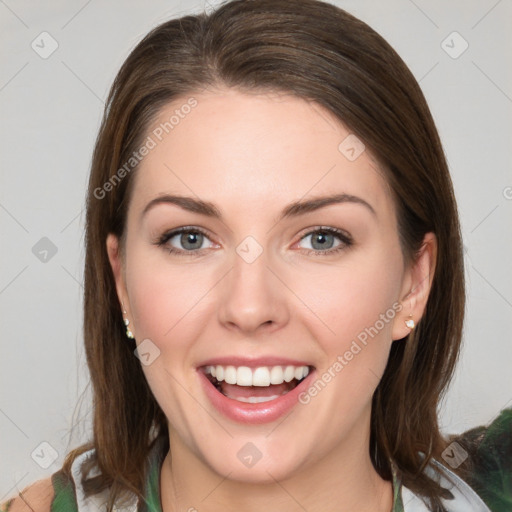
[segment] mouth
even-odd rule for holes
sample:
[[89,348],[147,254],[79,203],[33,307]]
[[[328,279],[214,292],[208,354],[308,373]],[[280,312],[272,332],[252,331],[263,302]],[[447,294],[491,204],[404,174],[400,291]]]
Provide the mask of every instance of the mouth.
[[203,373],[214,388],[226,398],[239,402],[249,404],[260,404],[273,401],[291,392],[304,381],[314,368],[307,365],[281,365],[252,367],[246,366],[220,365],[209,365],[201,367]]
[[238,423],[246,423],[255,424],[272,422],[283,416],[300,403],[299,396],[310,384],[316,372],[314,366],[299,363],[293,364],[289,363],[285,364],[277,364],[265,366],[252,366],[228,364],[206,364],[197,369],[202,382],[205,393],[210,402],[219,412]]

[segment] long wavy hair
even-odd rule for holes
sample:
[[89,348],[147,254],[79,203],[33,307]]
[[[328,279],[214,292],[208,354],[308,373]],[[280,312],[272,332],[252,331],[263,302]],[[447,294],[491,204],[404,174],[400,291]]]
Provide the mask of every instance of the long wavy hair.
[[178,98],[186,98],[208,88],[225,87],[254,92],[283,92],[315,102],[328,110],[361,139],[377,158],[394,196],[402,252],[406,262],[414,261],[427,231],[435,233],[438,243],[436,268],[426,310],[416,329],[403,340],[394,341],[383,377],[372,398],[370,453],[375,469],[385,479],[391,480],[390,460],[395,462],[404,485],[425,498],[432,510],[440,509],[441,487],[422,471],[432,458],[439,458],[446,444],[438,425],[438,406],[451,378],[460,350],[465,302],[462,244],[457,209],[447,164],[433,119],[419,86],[409,69],[388,43],[369,26],[334,5],[315,0],[235,0],[223,4],[208,14],[189,15],[162,23],[145,36],[124,62],[111,88],[94,150],[87,198],[85,279],[84,286],[84,339],[93,392],[93,440],[68,454],[63,469],[68,472],[75,457],[88,448],[95,448],[94,464],[99,468],[99,476],[83,479],[88,494],[110,488],[109,510],[126,490],[143,497],[148,452],[157,440],[168,436],[167,420],[151,392],[137,358],[132,354],[136,344],[126,338],[113,275],[105,247],[109,232],[123,238],[131,188],[137,165],[124,174],[119,171],[148,136],[147,129],[164,106]]

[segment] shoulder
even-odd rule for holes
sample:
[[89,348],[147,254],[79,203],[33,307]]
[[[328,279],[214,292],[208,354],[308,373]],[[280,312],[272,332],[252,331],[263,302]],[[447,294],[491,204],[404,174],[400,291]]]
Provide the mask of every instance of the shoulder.
[[77,506],[75,487],[73,480],[62,468],[47,478],[39,480],[23,489],[10,499],[0,505],[0,512],[76,512]]
[[[69,460],[70,462],[46,479],[38,481],[28,486],[6,502],[0,504],[0,512],[75,512],[79,511],[98,512],[105,510],[105,506],[109,499],[111,488],[107,487],[96,491],[91,486],[91,482],[99,473],[95,458],[96,450],[92,448],[80,449]],[[166,454],[165,445],[166,438],[154,445],[148,457],[148,471],[146,477],[145,491],[147,495],[147,501],[151,503],[150,510],[160,510],[159,491],[159,464]],[[126,512],[135,512],[139,510],[139,501],[137,495],[127,491],[122,497],[122,510]]]
[[[460,464],[465,473],[464,478],[468,483],[487,504],[492,511],[512,510],[512,408],[503,410],[489,425],[476,427],[459,435],[451,436],[448,440],[458,444],[457,450],[463,455]],[[467,462],[463,458],[467,458]]]
[[38,481],[28,486],[18,493],[19,494],[8,501],[0,505],[0,512],[50,512],[52,503],[55,495],[51,477]]

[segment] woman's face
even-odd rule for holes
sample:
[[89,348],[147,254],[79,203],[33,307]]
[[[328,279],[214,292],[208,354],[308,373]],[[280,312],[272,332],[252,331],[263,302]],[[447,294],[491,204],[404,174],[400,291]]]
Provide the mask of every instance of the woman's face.
[[146,135],[147,154],[139,164],[128,213],[124,260],[120,260],[116,239],[110,235],[107,244],[120,298],[124,303],[149,385],[169,421],[171,450],[230,478],[251,481],[281,479],[324,459],[359,458],[368,452],[371,399],[386,366],[391,343],[411,332],[404,322],[411,313],[417,322],[424,304],[410,290],[425,291],[428,262],[418,271],[405,266],[400,248],[394,204],[379,166],[356,138],[319,105],[293,97],[222,90],[180,99],[167,106]]

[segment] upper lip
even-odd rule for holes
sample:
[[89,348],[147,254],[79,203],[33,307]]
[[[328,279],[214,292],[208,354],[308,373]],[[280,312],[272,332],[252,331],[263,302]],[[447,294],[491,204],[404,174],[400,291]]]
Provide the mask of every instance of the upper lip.
[[217,366],[215,365],[240,367],[243,366],[253,368],[268,366],[312,366],[310,362],[285,357],[273,356],[262,356],[251,358],[239,356],[228,356],[211,358],[199,363],[198,368],[209,366]]

